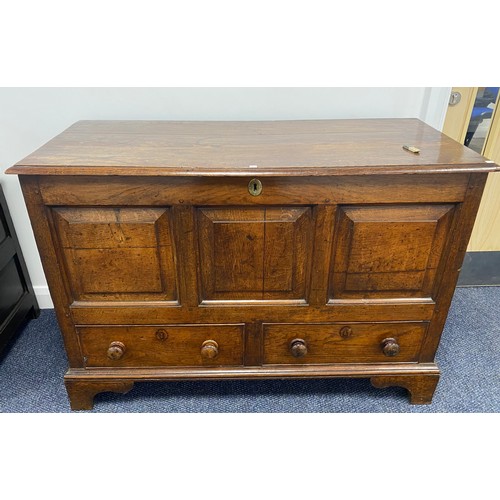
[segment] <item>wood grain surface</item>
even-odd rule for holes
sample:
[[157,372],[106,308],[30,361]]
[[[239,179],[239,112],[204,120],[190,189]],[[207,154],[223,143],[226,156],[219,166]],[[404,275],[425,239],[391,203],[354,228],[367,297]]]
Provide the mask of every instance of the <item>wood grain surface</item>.
[[[101,326],[89,327],[81,327],[77,329],[82,345],[82,350],[86,360],[86,366],[130,367],[163,366],[205,366],[243,365],[243,325],[179,325],[105,327]],[[215,358],[205,359],[201,354],[202,343],[209,340],[215,341],[219,347],[219,353]],[[123,356],[118,359],[110,359],[107,355],[107,351],[111,342],[122,342],[125,347]]]
[[443,257],[443,250],[454,213],[454,205],[424,204],[405,204],[407,205],[350,206],[340,209],[336,231],[335,255],[330,294],[332,299],[346,298],[431,297],[435,283],[436,271]]
[[[299,363],[304,364],[350,362],[404,362],[417,360],[427,323],[353,323],[319,324],[309,323],[307,324],[263,324],[263,331],[264,364],[278,364]],[[382,350],[382,341],[387,338],[395,338],[401,349],[399,355],[392,357],[385,356]],[[290,351],[290,344],[295,339],[301,339],[307,344],[307,354],[298,358],[293,356]],[[343,335],[342,329],[346,327],[350,329],[348,335]]]
[[[484,162],[484,158],[417,119],[368,119],[364,120],[326,120],[247,122],[174,122],[150,121],[80,121],[14,166],[8,173],[43,175],[226,175],[232,171],[238,175],[325,175],[370,174],[465,171],[494,171],[496,166]],[[421,153],[415,154],[403,149],[403,145],[417,146]]]

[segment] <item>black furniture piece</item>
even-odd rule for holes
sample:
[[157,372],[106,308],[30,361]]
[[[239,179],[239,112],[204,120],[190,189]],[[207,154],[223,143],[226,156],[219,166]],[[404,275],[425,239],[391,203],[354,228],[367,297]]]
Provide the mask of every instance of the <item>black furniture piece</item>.
[[0,355],[25,318],[26,319],[38,317],[40,311],[27,270],[26,266],[2,189],[0,184]]

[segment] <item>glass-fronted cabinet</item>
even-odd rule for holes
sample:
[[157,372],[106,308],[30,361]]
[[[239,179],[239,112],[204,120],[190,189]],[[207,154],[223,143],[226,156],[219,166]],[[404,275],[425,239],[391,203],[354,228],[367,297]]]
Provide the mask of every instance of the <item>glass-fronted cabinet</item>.
[[464,144],[478,153],[483,153],[487,137],[490,129],[499,91],[499,87],[479,87],[470,116]]

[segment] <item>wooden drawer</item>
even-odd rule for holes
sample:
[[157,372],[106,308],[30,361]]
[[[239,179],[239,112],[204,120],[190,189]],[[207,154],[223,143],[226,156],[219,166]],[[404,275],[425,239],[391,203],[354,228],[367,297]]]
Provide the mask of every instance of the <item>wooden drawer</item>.
[[242,365],[244,348],[244,324],[226,325],[192,325],[128,326],[113,327],[103,326],[77,327],[87,367],[139,367],[172,365],[183,366],[205,366]]
[[353,363],[376,362],[414,362],[418,360],[418,356],[425,331],[427,327],[428,322],[397,322],[393,323],[338,323],[294,324],[263,324],[264,350],[264,364],[296,364],[336,363],[349,362]]

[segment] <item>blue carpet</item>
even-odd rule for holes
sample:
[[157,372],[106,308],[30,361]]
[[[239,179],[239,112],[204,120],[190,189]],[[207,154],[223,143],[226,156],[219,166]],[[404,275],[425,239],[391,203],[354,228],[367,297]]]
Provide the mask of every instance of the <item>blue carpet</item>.
[[[414,406],[409,404],[406,391],[401,388],[374,389],[368,379],[278,380],[256,381],[189,381],[148,383],[137,383],[132,391],[125,395],[103,393],[96,396],[94,412],[354,412],[500,412],[500,287],[457,288],[436,359],[442,373],[432,405]],[[69,405],[62,378],[67,368],[67,360],[53,310],[43,310],[40,317],[26,325],[0,361],[0,412],[70,412]]]

